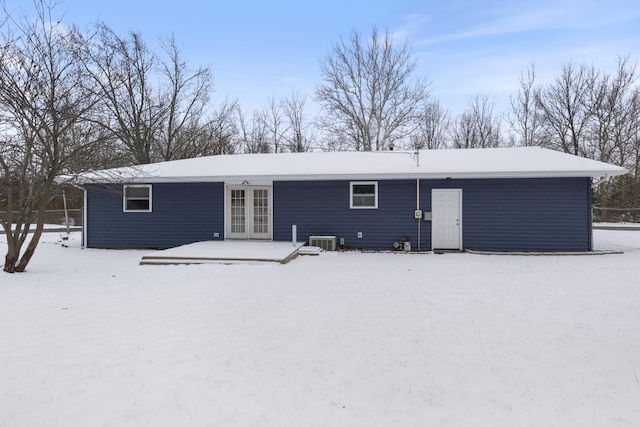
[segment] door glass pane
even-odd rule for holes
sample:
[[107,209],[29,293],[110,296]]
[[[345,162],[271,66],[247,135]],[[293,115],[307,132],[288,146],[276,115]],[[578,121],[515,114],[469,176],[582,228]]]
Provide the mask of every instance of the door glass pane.
[[231,192],[231,233],[245,233],[245,189],[232,189]]
[[269,207],[269,189],[253,189],[253,233],[260,234],[264,234],[269,233],[269,217],[268,213]]

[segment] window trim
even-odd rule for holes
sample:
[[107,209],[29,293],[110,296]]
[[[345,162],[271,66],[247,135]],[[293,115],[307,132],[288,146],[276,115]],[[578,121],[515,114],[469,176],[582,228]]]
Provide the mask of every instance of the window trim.
[[[350,183],[350,209],[378,209],[378,193],[379,195],[378,186],[378,181],[354,181]],[[354,186],[359,185],[374,185],[374,206],[355,206],[354,203],[354,191],[353,193]]]
[[[152,212],[152,184],[139,184],[137,185],[123,185],[123,212],[129,213],[133,212],[136,213],[147,213]],[[127,201],[128,199],[126,190],[129,188],[148,188],[149,196],[148,195],[149,205],[149,209],[127,209]],[[141,198],[136,198],[141,200]]]

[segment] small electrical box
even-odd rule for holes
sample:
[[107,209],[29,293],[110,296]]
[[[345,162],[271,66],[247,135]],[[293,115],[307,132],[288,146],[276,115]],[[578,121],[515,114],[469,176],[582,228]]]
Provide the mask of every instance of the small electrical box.
[[423,215],[423,220],[426,221],[431,221],[432,219],[432,212],[424,212]]
[[417,219],[421,219],[423,214],[422,210],[418,209],[417,208],[414,212],[414,218]]

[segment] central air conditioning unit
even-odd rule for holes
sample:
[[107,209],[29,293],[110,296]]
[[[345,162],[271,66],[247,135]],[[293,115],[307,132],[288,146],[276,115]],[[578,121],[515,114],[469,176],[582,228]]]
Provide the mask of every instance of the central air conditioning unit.
[[319,247],[326,251],[336,251],[336,236],[309,236],[309,245]]

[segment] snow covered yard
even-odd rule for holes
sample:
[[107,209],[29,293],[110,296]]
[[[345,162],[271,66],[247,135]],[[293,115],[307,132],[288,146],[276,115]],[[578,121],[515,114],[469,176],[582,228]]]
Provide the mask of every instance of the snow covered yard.
[[67,249],[60,246],[57,234],[47,234],[26,274],[0,276],[0,426],[584,426],[638,426],[640,416],[640,250],[629,250],[623,255],[585,256],[492,256],[465,254],[432,255],[325,253],[317,257],[300,257],[286,265],[267,264],[138,266],[143,251],[81,250],[75,233]]

